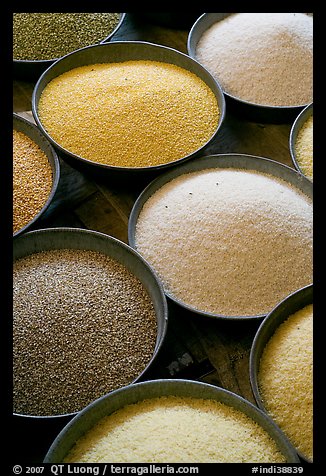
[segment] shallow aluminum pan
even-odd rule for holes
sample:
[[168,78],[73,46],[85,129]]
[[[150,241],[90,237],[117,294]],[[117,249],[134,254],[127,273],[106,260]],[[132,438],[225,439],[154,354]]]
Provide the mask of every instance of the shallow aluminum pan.
[[126,405],[135,403],[145,399],[171,395],[215,400],[241,411],[258,423],[271,437],[277,444],[279,448],[290,464],[299,462],[295,449],[276,425],[267,415],[245,399],[227,390],[209,384],[186,380],[168,380],[155,380],[134,384],[112,392],[96,400],[75,416],[58,435],[49,449],[44,459],[44,463],[61,463],[75,443],[83,434],[89,430],[101,419]]
[[[268,413],[262,401],[258,384],[258,379],[259,367],[262,354],[266,345],[277,329],[288,317],[306,306],[313,303],[313,285],[311,284],[291,294],[277,305],[266,317],[261,324],[254,338],[250,354],[249,365],[250,381],[253,393],[258,406],[261,410],[268,414]],[[298,452],[300,458],[308,462],[310,461],[305,456]]]
[[31,221],[22,228],[14,233],[12,237],[16,237],[25,232],[32,226],[36,224],[38,220],[44,213],[47,209],[52,201],[58,186],[60,175],[60,165],[58,157],[54,149],[38,128],[29,121],[14,113],[13,116],[13,129],[14,129],[25,134],[39,146],[46,155],[51,166],[52,170],[52,188],[47,200],[43,207],[35,216]]
[[[293,124],[290,132],[289,143],[289,147],[293,165],[299,172],[303,173],[298,163],[295,151],[295,146],[298,134],[301,128],[308,118],[313,115],[313,102],[306,107],[302,110],[295,120]],[[307,177],[310,181],[309,177]]]
[[[32,97],[32,111],[36,122],[44,134],[65,159],[72,159],[74,165],[78,164],[87,167],[88,171],[96,171],[102,175],[107,171],[112,177],[112,173],[148,172],[152,172],[166,168],[191,158],[199,154],[215,137],[221,126],[224,119],[225,111],[225,101],[223,93],[220,86],[208,71],[195,60],[184,54],[174,49],[160,45],[146,42],[134,41],[117,41],[106,44],[96,45],[80,49],[60,59],[44,72],[35,86]],[[38,108],[39,100],[43,90],[51,80],[65,72],[77,67],[90,64],[110,62],[123,62],[129,60],[151,60],[173,64],[183,68],[195,74],[205,82],[213,92],[217,100],[220,114],[219,118],[219,122],[215,131],[211,138],[201,147],[192,153],[186,156],[174,161],[156,166],[142,167],[120,167],[97,163],[86,159],[72,153],[67,150],[54,141],[44,128],[38,114]]]
[[[33,80],[37,80],[42,73],[59,58],[53,58],[55,59],[39,60],[21,60],[13,59],[13,72],[14,78],[20,79]],[[100,42],[103,43],[110,41],[112,37],[120,28],[125,18],[126,13],[120,13],[120,18],[119,22],[113,31],[105,38]]]
[[[273,106],[259,105],[242,99],[230,94],[223,87],[223,91],[226,97],[228,106],[236,113],[244,116],[250,120],[275,123],[292,122],[299,113],[306,105],[306,104],[295,106]],[[187,45],[188,54],[193,58],[196,59],[196,48],[199,40],[205,31],[217,22],[224,19],[234,13],[203,13],[196,21],[191,28],[188,36]]]
[[[166,300],[162,286],[155,273],[141,256],[134,250],[120,240],[99,232],[77,228],[56,228],[42,229],[26,233],[14,241],[13,252],[13,257],[14,261],[37,252],[60,249],[74,249],[91,250],[106,254],[120,263],[125,267],[142,282],[150,297],[155,310],[158,325],[156,343],[152,358],[148,364],[134,382],[138,381],[150,367],[154,361],[166,335],[168,319],[168,313]],[[37,420],[58,419],[63,416],[73,416],[76,412],[69,415],[47,416],[34,416]],[[23,418],[29,418],[29,415],[24,415],[15,413]]]
[[[313,192],[312,183],[300,173],[287,166],[270,159],[254,156],[242,154],[216,154],[202,157],[177,166],[154,180],[146,187],[136,200],[129,216],[128,231],[128,239],[130,246],[136,249],[135,236],[136,226],[139,215],[145,203],[157,190],[170,181],[181,175],[191,172],[212,168],[240,168],[259,171],[265,173],[278,177],[286,181],[300,190],[311,199],[313,198]],[[244,316],[228,316],[202,311],[194,308],[190,306],[166,292],[166,296],[179,305],[190,311],[200,315],[221,319],[235,320],[261,319],[266,315]]]

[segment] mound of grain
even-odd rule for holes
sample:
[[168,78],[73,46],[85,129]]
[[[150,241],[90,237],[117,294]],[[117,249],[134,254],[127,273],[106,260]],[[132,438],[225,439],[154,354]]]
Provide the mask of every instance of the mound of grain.
[[13,232],[15,233],[28,224],[42,209],[45,205],[50,195],[53,183],[52,172],[52,168],[46,155],[37,144],[24,133],[13,129]]
[[300,452],[312,461],[313,455],[313,305],[309,305],[289,317],[286,321],[281,324],[267,344],[262,355],[259,368],[258,382],[262,400],[266,409],[272,417]]
[[311,115],[304,123],[298,132],[296,140],[294,145],[294,149],[296,160],[303,174],[312,180],[313,180],[313,116]]
[[200,38],[196,50],[196,58],[214,75],[226,92],[243,100],[263,105],[278,106],[291,106],[307,104],[312,101],[313,81],[313,18],[307,14],[299,13],[235,13],[212,25]]
[[148,399],[125,407],[104,418],[78,441],[65,459],[66,463],[79,462],[89,462],[93,463],[106,462],[154,463],[227,462],[284,462],[284,457],[280,452],[275,443],[262,427],[238,410],[216,401],[185,397],[168,396]]
[[159,165],[182,158],[202,147],[212,136],[217,128],[219,117],[219,110],[216,97],[207,84],[194,74],[175,65],[161,62],[140,60],[105,64],[96,64],[75,68],[55,78],[44,88],[39,102],[38,113],[43,126],[58,144],[73,153],[93,162],[122,167],[143,167]]
[[13,279],[13,403],[15,412],[30,415],[55,415],[79,411],[89,403],[107,392],[130,383],[144,370],[152,357],[155,348],[157,332],[156,316],[150,297],[140,281],[121,264],[105,255],[94,251],[72,250],[67,249],[36,253],[14,262]]
[[80,48],[98,43],[108,37],[118,25],[120,18],[120,13],[13,13],[13,57],[17,60],[48,60],[58,58]]
[[164,185],[150,197],[141,210],[136,224],[135,237],[136,248],[155,269],[159,275],[168,294],[199,310],[218,314],[240,316],[265,314],[291,292],[312,282],[312,201],[285,181],[259,172],[237,169],[207,169],[202,171],[184,174]]

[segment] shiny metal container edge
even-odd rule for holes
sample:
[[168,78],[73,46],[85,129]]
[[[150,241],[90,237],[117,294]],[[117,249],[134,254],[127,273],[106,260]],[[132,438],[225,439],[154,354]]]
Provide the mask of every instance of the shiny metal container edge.
[[[249,374],[251,387],[258,407],[267,414],[269,414],[265,407],[260,394],[258,381],[259,367],[261,358],[265,347],[269,340],[280,325],[291,315],[308,305],[313,303],[313,284],[310,284],[290,294],[272,309],[261,323],[254,337],[250,352],[249,361]],[[298,451],[297,451],[300,458],[307,462],[311,462],[307,457]]]
[[[242,116],[246,119],[256,121],[254,122],[281,123],[285,123],[292,122],[297,115],[307,106],[307,104],[288,106],[276,106],[259,104],[244,100],[227,92],[224,87],[221,86],[227,101],[227,107],[236,114]],[[211,27],[215,23],[223,20],[234,13],[203,13],[193,24],[189,32],[187,42],[187,50],[190,57],[196,59],[196,48],[199,40],[205,31]]]
[[[72,249],[93,250],[105,254],[119,262],[141,281],[152,301],[155,311],[157,322],[157,335],[155,347],[152,357],[141,373],[134,379],[132,383],[138,381],[146,372],[151,366],[155,360],[165,338],[168,322],[168,308],[163,288],[154,271],[135,249],[134,250],[128,245],[117,239],[105,234],[96,231],[77,228],[60,227],[58,228],[47,228],[28,232],[15,240],[13,247],[13,259],[14,261],[37,252],[59,249]],[[57,420],[73,416],[78,412],[74,412],[67,414],[39,416],[14,413],[15,417],[20,417],[24,419],[30,419],[31,421],[52,419]]]
[[[300,166],[297,159],[295,151],[295,147],[298,134],[301,128],[308,119],[309,117],[313,116],[313,103],[311,103],[303,109],[296,118],[292,126],[290,131],[289,142],[289,148],[293,165],[296,170],[305,175]],[[311,180],[308,176],[307,179]]]
[[126,405],[135,403],[144,399],[170,395],[208,399],[212,399],[232,407],[244,413],[264,428],[276,443],[288,462],[297,463],[299,460],[295,450],[283,433],[267,415],[254,405],[242,397],[222,388],[209,384],[190,380],[174,379],[163,380],[159,379],[133,384],[114,391],[96,400],[75,416],[62,430],[57,436],[50,447],[43,461],[45,463],[61,463],[78,438],[87,432],[103,417],[110,414]]
[[[42,132],[57,150],[63,158],[69,159],[76,165],[87,167],[87,171],[112,174],[153,172],[160,171],[197,156],[209,144],[213,141],[221,127],[225,116],[225,99],[220,85],[204,67],[194,59],[176,49],[165,46],[143,41],[115,41],[112,42],[89,46],[75,51],[60,59],[48,68],[37,81],[32,94],[32,111],[35,121]],[[174,64],[197,75],[200,79],[204,81],[214,94],[218,103],[219,113],[218,123],[214,132],[210,138],[205,144],[186,156],[169,162],[157,165],[144,167],[125,167],[99,163],[84,158],[69,151],[55,141],[43,126],[38,114],[38,104],[42,93],[47,84],[59,75],[76,67],[91,64],[109,62],[123,62],[129,60],[151,60]]]
[[12,234],[14,238],[29,230],[32,226],[37,225],[37,222],[49,207],[57,190],[60,178],[60,162],[55,150],[36,125],[15,113],[13,113],[13,129],[26,134],[32,141],[36,143],[45,154],[48,160],[52,170],[52,184],[50,193],[42,209],[36,214],[32,220],[19,230]]
[[[132,248],[137,249],[135,238],[136,226],[139,215],[146,201],[159,189],[164,185],[175,178],[187,173],[199,171],[210,168],[240,168],[259,171],[265,173],[270,174],[285,180],[300,190],[310,198],[313,199],[313,194],[312,183],[304,176],[292,168],[288,166],[267,158],[243,154],[217,154],[200,157],[179,165],[161,175],[150,183],[141,193],[136,200],[129,216],[128,227],[128,240],[129,244]],[[251,316],[230,316],[202,311],[188,305],[177,298],[166,292],[167,297],[182,307],[196,314],[212,318],[229,320],[242,321],[254,319],[263,319],[267,314]]]
[[[19,60],[14,58],[13,61],[13,75],[19,79],[36,80],[44,71],[60,58],[55,58],[43,60]],[[111,33],[102,40],[101,40],[99,44],[106,43],[110,41],[115,33],[119,30],[123,23],[125,19],[126,13],[120,13],[120,17],[119,21],[117,25]]]

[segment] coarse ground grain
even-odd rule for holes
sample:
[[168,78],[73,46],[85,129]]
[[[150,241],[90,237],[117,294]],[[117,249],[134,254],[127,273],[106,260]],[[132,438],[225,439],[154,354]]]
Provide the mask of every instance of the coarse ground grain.
[[28,224],[42,209],[46,203],[51,192],[53,180],[52,168],[46,155],[36,143],[24,133],[13,129],[13,232],[15,233]]
[[259,366],[258,383],[263,403],[266,409],[296,448],[311,461],[313,457],[313,304],[307,306],[288,317],[288,319],[280,325],[268,342],[263,352]]
[[189,397],[168,396],[149,399],[127,406],[104,418],[79,440],[65,459],[65,463],[80,462],[90,462],[95,463],[106,462],[159,463],[240,462],[285,462],[284,456],[280,452],[275,443],[261,426],[240,411],[216,401]]
[[311,200],[286,182],[273,176],[252,170],[238,169],[208,169],[184,174],[165,184],[148,199],[140,212],[135,228],[135,247],[154,268],[162,281],[166,292],[175,298],[199,310],[229,316],[244,316],[265,314],[291,292],[312,282],[312,230],[313,212]]
[[156,315],[151,301],[141,282],[122,265],[104,254],[93,251],[64,249],[37,253],[15,261],[13,272],[13,393],[14,411],[21,414],[38,415],[55,415],[78,411],[95,399],[112,390],[130,383],[144,370],[153,355],[157,333]]
[[227,93],[246,101],[257,104],[273,106],[291,106],[308,104],[312,101],[313,87],[313,17],[303,13],[235,13],[212,25],[200,38],[196,50],[196,58],[201,63],[213,74]]
[[303,174],[310,179],[313,180],[313,116],[311,115],[304,123],[298,132],[296,140],[294,145],[294,149],[296,160]]
[[219,110],[216,97],[209,87],[196,75],[178,66],[162,62],[137,60],[115,63],[96,64],[75,68],[61,75],[49,82],[42,92],[38,107],[38,114],[43,126],[55,141],[67,150],[88,160],[99,163],[122,167],[143,167],[159,165],[182,158],[195,151],[206,143],[214,133],[217,127],[219,118]]
[[59,58],[79,48],[98,43],[106,38],[115,29],[119,22],[120,18],[120,13],[13,13],[13,58],[17,60],[47,60]]

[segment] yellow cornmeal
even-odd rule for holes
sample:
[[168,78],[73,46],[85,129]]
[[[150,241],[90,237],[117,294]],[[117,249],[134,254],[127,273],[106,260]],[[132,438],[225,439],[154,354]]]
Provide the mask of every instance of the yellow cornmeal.
[[78,441],[65,459],[65,463],[82,462],[98,463],[103,462],[155,463],[206,462],[285,462],[284,457],[277,448],[276,444],[262,428],[243,413],[231,407],[216,401],[185,397],[168,396],[149,399],[127,406],[104,418]]
[[65,149],[90,161],[121,167],[145,167],[168,163],[184,157],[202,147],[212,136],[217,128],[219,117],[219,109],[215,95],[207,85],[196,75],[175,65],[161,62],[140,60],[115,63],[93,64],[72,69],[52,80],[44,89],[40,98],[38,112],[42,124],[54,140]]
[[292,315],[280,325],[265,347],[260,364],[258,379],[260,391],[265,408],[299,451],[308,458],[312,460],[313,444],[313,305],[309,305]]
[[303,174],[307,177],[313,180],[313,116],[310,116],[304,123],[298,133],[295,143],[295,152],[296,160]]

